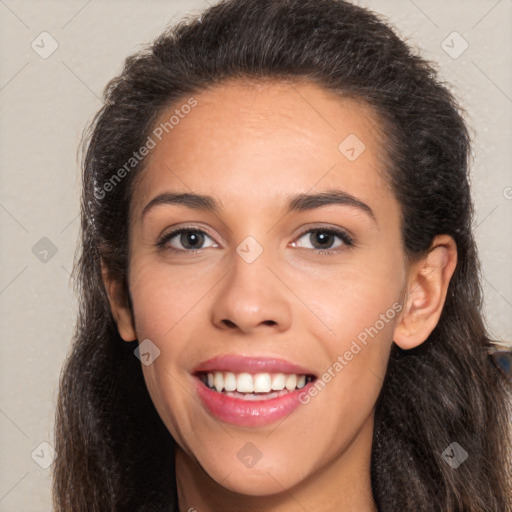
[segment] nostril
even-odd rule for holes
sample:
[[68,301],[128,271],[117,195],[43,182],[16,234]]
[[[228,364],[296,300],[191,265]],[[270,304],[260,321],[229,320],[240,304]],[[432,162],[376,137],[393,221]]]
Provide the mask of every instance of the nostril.
[[233,322],[227,319],[223,320],[223,321],[227,326],[233,328],[231,327],[236,327],[236,324]]

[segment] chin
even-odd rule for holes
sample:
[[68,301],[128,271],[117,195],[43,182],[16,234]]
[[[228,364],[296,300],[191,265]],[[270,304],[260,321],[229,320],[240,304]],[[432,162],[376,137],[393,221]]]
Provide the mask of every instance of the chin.
[[[263,464],[263,457],[252,467],[245,467],[237,459],[235,464],[219,466],[219,459],[215,460],[214,466],[211,471],[205,466],[203,466],[211,478],[223,487],[235,493],[251,496],[268,496],[277,494],[298,484],[307,476],[296,471],[303,463],[295,464],[291,462],[289,457],[283,456],[273,461],[267,461]],[[285,465],[281,462],[284,460],[288,462]]]

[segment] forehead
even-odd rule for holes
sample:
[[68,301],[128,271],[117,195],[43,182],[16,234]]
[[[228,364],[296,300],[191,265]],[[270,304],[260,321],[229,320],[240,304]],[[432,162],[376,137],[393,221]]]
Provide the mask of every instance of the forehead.
[[232,200],[240,199],[246,205],[252,204],[258,209],[266,200],[275,201],[279,195],[286,196],[316,188],[342,188],[350,193],[379,201],[378,196],[387,185],[384,175],[384,143],[378,118],[371,108],[364,102],[338,96],[315,84],[299,82],[230,80],[193,96],[196,103],[192,109],[179,110],[191,98],[185,97],[163,112],[153,127],[164,126],[173,114],[181,114],[176,122],[155,141],[156,145],[147,158],[132,199],[134,215],[156,194],[169,191],[202,193]]

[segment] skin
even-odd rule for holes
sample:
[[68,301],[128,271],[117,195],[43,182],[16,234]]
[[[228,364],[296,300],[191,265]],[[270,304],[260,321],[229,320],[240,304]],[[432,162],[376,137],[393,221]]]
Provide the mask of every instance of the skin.
[[[161,417],[177,444],[176,465],[180,510],[217,511],[263,510],[272,512],[314,510],[375,512],[369,474],[375,403],[381,388],[392,341],[407,350],[425,341],[439,319],[456,261],[456,245],[448,235],[437,235],[428,254],[412,262],[405,257],[401,243],[400,208],[384,174],[384,142],[375,113],[363,103],[340,98],[314,84],[231,80],[194,96],[199,104],[152,149],[133,195],[130,214],[130,264],[128,281],[134,308],[134,317],[126,306],[121,285],[110,278],[104,265],[104,281],[121,337],[126,341],[150,339],[161,351],[152,364],[142,367],[148,391]],[[284,419],[264,427],[241,427],[222,422],[207,413],[195,394],[191,372],[199,363],[216,355],[230,353],[275,356],[303,365],[320,377],[366,328],[370,327],[395,304],[403,308],[366,344],[307,405],[301,405]],[[345,204],[326,205],[309,211],[285,213],[286,198],[295,193],[315,193],[331,189],[343,190],[370,206],[375,218],[358,207]],[[220,201],[223,209],[217,214],[174,204],[156,205],[141,219],[142,208],[156,195],[168,191],[208,194]],[[182,226],[206,231],[195,255],[180,235],[167,242],[166,250],[155,247],[160,235]],[[349,247],[336,235],[323,244],[333,254],[314,254],[321,242],[311,229],[324,227],[348,230],[357,244]],[[264,249],[250,265],[235,250],[249,234]],[[351,133],[365,144],[365,150],[352,162],[337,147]],[[249,441],[262,453],[259,462],[250,468],[240,462],[237,452]],[[175,112],[176,105],[164,112],[155,126]]]

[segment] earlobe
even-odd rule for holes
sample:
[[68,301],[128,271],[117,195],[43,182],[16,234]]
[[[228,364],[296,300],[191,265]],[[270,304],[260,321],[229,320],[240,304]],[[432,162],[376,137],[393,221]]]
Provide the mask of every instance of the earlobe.
[[434,239],[429,250],[425,256],[411,265],[409,272],[408,283],[402,312],[396,323],[393,340],[401,348],[406,350],[416,347],[425,341],[437,325],[443,309],[449,284],[457,263],[457,251],[455,242],[450,235],[438,235]]
[[125,290],[123,288],[122,283],[117,280],[112,278],[109,274],[108,269],[103,259],[101,260],[102,278],[109,300],[111,311],[117,325],[118,330],[121,337],[124,341],[135,341],[137,338],[134,325],[133,315],[127,299]]

